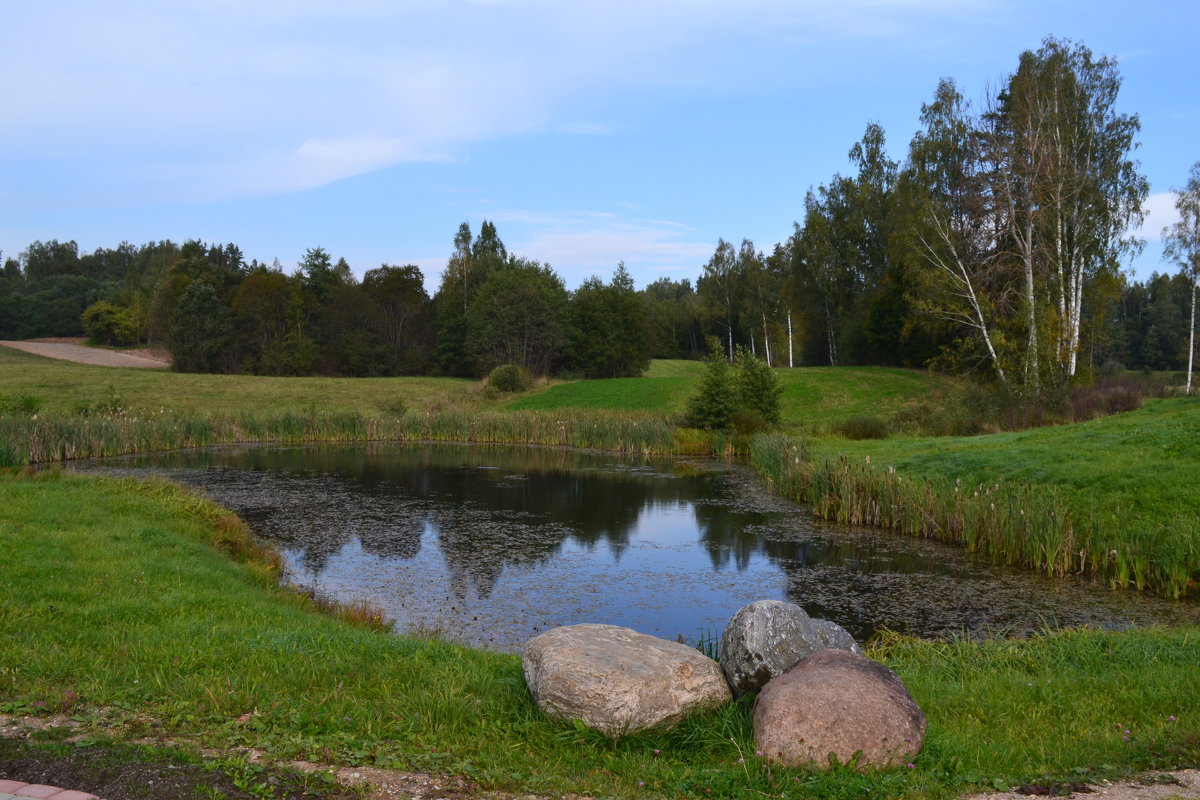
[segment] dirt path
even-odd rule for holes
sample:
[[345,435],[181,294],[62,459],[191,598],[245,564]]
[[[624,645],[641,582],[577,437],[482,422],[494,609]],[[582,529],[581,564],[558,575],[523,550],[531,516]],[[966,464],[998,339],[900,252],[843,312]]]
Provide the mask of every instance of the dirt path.
[[33,354],[56,359],[107,367],[155,368],[169,367],[170,362],[150,351],[140,351],[136,353],[115,351],[59,341],[0,341],[0,345],[9,347]]

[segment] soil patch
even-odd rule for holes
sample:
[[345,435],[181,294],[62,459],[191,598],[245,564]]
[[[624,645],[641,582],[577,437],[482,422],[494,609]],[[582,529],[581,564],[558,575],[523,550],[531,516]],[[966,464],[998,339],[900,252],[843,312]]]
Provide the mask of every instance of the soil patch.
[[271,797],[283,800],[348,800],[362,797],[361,793],[321,774],[257,766],[248,762],[206,763],[173,751],[123,744],[50,744],[0,738],[0,778],[63,787],[94,794],[106,800],[187,800],[191,798],[223,798],[227,800],[254,800],[269,792]]
[[51,358],[98,366],[136,368],[164,368],[170,366],[170,358],[166,351],[154,348],[120,351],[84,346],[76,339],[55,339],[53,340],[0,341],[1,345],[33,354]]

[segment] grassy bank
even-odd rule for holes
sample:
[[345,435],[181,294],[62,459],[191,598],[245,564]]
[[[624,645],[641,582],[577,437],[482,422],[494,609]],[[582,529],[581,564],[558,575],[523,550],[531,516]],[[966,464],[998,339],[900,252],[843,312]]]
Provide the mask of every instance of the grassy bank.
[[1062,633],[1019,642],[931,643],[899,638],[880,641],[872,654],[899,672],[930,719],[927,746],[911,767],[865,776],[841,772],[826,775],[763,766],[754,755],[745,703],[689,721],[673,731],[612,741],[542,719],[527,695],[517,658],[433,641],[382,635],[322,614],[305,598],[274,585],[272,561],[243,546],[237,524],[220,510],[172,485],[60,475],[0,475],[0,547],[10,558],[0,592],[0,712],[36,714],[67,713],[85,727],[121,738],[163,735],[210,747],[256,746],[273,757],[449,772],[469,776],[484,786],[532,792],[621,796],[949,797],[971,787],[1005,786],[1047,778],[1092,778],[1200,760],[1200,700],[1193,688],[1200,638],[1188,630]]
[[[893,416],[920,405],[940,402],[951,396],[958,383],[952,379],[915,370],[862,367],[826,368],[822,366],[777,370],[782,385],[781,410],[784,426],[789,429],[823,429],[842,420],[863,415]],[[658,411],[672,414],[682,412],[699,383],[704,367],[699,361],[654,361],[644,377],[593,381],[579,381],[555,383],[509,402],[511,408],[547,410],[588,408],[597,409]]]
[[897,438],[856,442],[829,438],[800,441],[777,436],[757,439],[751,461],[779,491],[812,505],[821,515],[844,522],[879,526],[916,536],[930,536],[962,544],[1008,563],[1028,566],[1051,575],[1089,573],[1123,587],[1152,590],[1175,598],[1195,591],[1200,583],[1200,503],[1195,487],[1200,476],[1200,400],[1179,398],[1151,401],[1143,409],[1079,424],[968,438]]

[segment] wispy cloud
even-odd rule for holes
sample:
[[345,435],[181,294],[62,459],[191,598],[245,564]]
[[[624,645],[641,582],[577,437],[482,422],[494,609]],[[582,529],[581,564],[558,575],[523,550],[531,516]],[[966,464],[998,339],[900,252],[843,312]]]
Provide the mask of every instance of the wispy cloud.
[[968,15],[988,6],[981,0],[854,0],[837,4],[814,0],[716,0],[640,2],[633,0],[449,0],[439,3],[349,0],[334,4],[305,0],[179,0],[170,4],[145,0],[48,0],[7,9],[0,58],[0,95],[5,97],[6,123],[0,131],[0,149],[52,162],[57,154],[135,165],[142,150],[156,153],[172,192],[235,195],[297,191],[395,164],[458,156],[474,142],[546,130],[593,136],[614,133],[613,123],[596,121],[589,100],[621,90],[690,87],[735,92],[818,68],[819,51],[791,46],[800,40],[827,48],[834,42],[878,36],[934,18]]
[[495,219],[511,228],[513,223],[521,223],[524,228],[510,244],[509,250],[551,264],[571,289],[590,276],[609,277],[619,262],[625,262],[639,287],[665,276],[676,278],[693,277],[711,254],[714,243],[701,240],[694,228],[677,222],[641,219],[605,212],[580,211],[570,212],[544,212],[514,211],[495,215]]
[[1138,236],[1150,241],[1158,241],[1162,239],[1162,231],[1179,220],[1179,215],[1175,206],[1176,194],[1172,192],[1151,194],[1147,199],[1144,208],[1146,213],[1144,221],[1137,232]]

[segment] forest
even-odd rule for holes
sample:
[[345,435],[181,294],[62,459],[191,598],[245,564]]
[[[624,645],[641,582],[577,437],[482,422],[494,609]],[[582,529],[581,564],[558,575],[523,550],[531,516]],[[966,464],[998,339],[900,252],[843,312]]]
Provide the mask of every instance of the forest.
[[0,268],[0,339],[85,336],[105,345],[155,344],[171,349],[176,370],[280,375],[485,375],[498,365],[517,364],[533,374],[596,378],[638,375],[653,358],[701,358],[711,335],[730,357],[742,347],[774,366],[859,365],[926,367],[980,377],[1022,394],[1086,381],[1107,370],[1189,370],[1200,259],[1200,164],[1194,167],[1177,203],[1181,217],[1165,238],[1173,269],[1132,281],[1123,269],[1142,244],[1135,236],[1149,188],[1134,159],[1140,120],[1116,108],[1121,79],[1114,60],[1096,57],[1082,45],[1052,38],[1020,56],[1016,69],[976,106],[948,79],[940,80],[902,161],[889,157],[884,129],[872,123],[848,151],[849,175],[836,174],[798,200],[795,228],[767,254],[750,241],[720,241],[693,281],[662,278],[638,290],[622,263],[607,280],[593,276],[571,291],[550,265],[508,252],[493,222],[458,226],[437,292],[430,298],[418,267],[382,265],[357,276],[347,262],[313,246],[293,269],[247,259],[238,245],[161,241],[81,252],[75,242],[35,241]]

